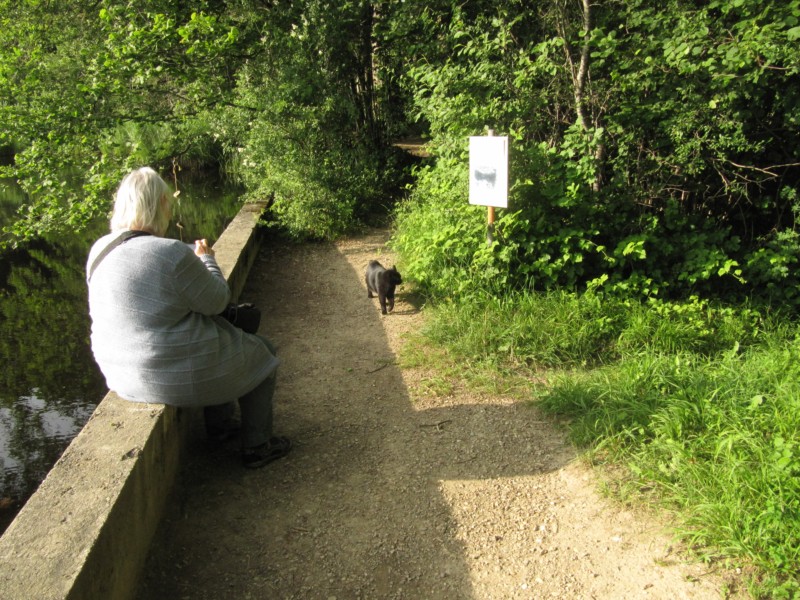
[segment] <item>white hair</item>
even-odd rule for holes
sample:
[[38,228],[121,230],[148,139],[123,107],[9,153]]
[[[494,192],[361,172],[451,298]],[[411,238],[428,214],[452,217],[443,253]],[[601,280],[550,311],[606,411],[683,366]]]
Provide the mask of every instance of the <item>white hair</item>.
[[162,237],[166,232],[170,218],[168,186],[155,170],[149,167],[143,167],[128,174],[122,181],[116,195],[113,214],[110,223],[111,231],[117,231],[127,229],[143,230]]

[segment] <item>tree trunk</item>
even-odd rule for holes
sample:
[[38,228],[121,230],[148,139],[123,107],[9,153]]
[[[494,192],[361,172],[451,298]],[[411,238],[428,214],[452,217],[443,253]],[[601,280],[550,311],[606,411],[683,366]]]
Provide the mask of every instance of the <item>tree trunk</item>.
[[358,100],[363,120],[363,126],[367,136],[374,142],[378,142],[379,134],[377,124],[374,68],[375,64],[374,55],[373,30],[375,16],[373,2],[364,2],[361,23],[361,35],[358,46],[359,69],[357,87],[359,94]]
[[[572,77],[574,101],[577,122],[584,131],[589,132],[590,128],[598,129],[601,125],[601,119],[599,110],[591,123],[587,115],[586,104],[586,91],[590,68],[590,48],[589,41],[592,25],[591,17],[592,17],[590,0],[581,0],[582,24],[581,32],[582,42],[577,67],[574,59],[575,51],[570,42],[566,25],[568,17],[565,5],[561,18],[558,22],[559,33],[564,41],[564,49],[568,66]],[[597,173],[592,186],[593,191],[598,192],[602,188],[601,166],[605,156],[605,146],[601,141],[596,148],[594,157],[597,164]]]

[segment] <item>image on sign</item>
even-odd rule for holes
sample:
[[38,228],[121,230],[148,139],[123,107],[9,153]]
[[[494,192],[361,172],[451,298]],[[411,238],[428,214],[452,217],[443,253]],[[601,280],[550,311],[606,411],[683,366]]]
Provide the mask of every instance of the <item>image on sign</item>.
[[496,186],[497,173],[497,169],[491,166],[478,166],[474,168],[473,173],[474,180],[477,187],[487,189],[492,189]]

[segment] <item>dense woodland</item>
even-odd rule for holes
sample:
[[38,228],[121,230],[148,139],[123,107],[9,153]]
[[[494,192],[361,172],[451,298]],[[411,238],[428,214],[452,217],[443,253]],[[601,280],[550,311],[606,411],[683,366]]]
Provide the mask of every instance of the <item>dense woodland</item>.
[[[754,567],[755,590],[787,598],[799,590],[800,523],[799,342],[793,323],[800,301],[797,270],[800,259],[800,0],[545,0],[533,3],[521,0],[374,0],[100,1],[0,0],[0,145],[6,158],[0,176],[17,179],[29,198],[0,238],[7,250],[48,234],[72,232],[108,210],[112,192],[127,169],[153,164],[177,187],[184,169],[215,170],[244,184],[247,198],[269,200],[270,224],[298,239],[331,239],[382,215],[390,216],[404,275],[440,312],[429,335],[461,356],[511,368],[582,370],[533,394],[545,405],[573,420],[575,441],[628,466],[631,488],[652,490],[647,498],[687,512],[683,532],[709,560],[729,559]],[[493,244],[486,244],[486,209],[467,204],[468,138],[490,129],[510,140],[510,208],[499,211]],[[423,137],[429,156],[415,160],[392,144],[407,137]]]
[[[31,200],[1,239],[6,246],[52,230],[75,228],[107,208],[110,194],[123,171],[145,162],[159,166],[169,176],[174,166],[218,165],[247,184],[250,197],[273,199],[272,212],[284,228],[299,236],[331,237],[396,201],[407,181],[407,163],[390,145],[402,136],[421,133],[435,159],[418,168],[403,221],[410,230],[400,245],[409,252],[408,272],[434,292],[478,276],[489,286],[581,289],[589,286],[646,295],[733,294],[797,303],[799,137],[800,2],[755,0],[591,2],[555,0],[537,3],[451,0],[371,2],[204,1],[188,3],[151,0],[139,2],[3,1],[0,54],[0,145],[15,152],[1,174],[21,181]],[[497,246],[482,249],[478,211],[465,205],[467,138],[489,128],[511,139],[511,205],[500,217]]]

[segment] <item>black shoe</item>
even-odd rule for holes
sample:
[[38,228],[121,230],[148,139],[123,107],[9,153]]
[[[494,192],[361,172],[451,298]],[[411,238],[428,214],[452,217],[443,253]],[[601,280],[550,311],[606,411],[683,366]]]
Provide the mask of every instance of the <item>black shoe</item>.
[[291,448],[291,441],[285,437],[272,437],[268,442],[257,447],[245,450],[242,455],[242,459],[243,465],[247,468],[260,468],[275,460],[285,457],[289,452]]

